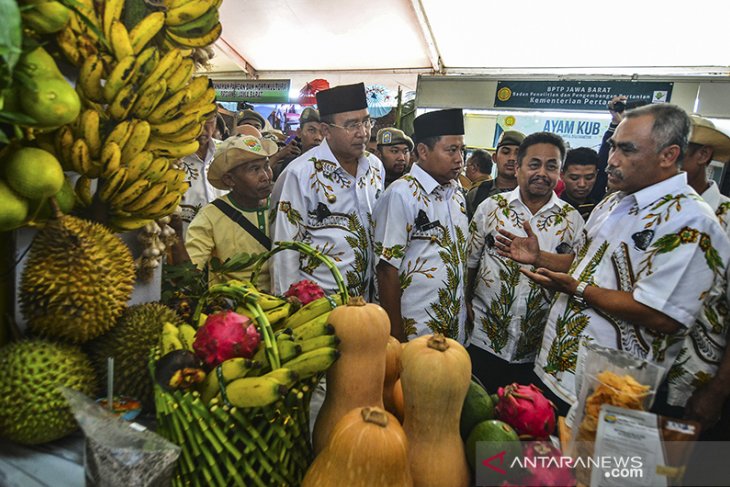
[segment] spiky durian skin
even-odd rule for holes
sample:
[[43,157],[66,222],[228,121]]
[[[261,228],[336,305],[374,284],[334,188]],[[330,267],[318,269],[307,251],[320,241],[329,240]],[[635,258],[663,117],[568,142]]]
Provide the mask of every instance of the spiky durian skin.
[[100,380],[99,386],[103,386],[108,357],[113,357],[115,374],[114,379],[115,394],[131,396],[141,401],[145,410],[154,411],[153,382],[148,363],[151,348],[158,344],[164,322],[170,322],[176,325],[182,324],[182,320],[173,310],[159,303],[144,303],[129,307],[123,313],[116,326],[104,335],[90,342],[86,346]]
[[77,424],[64,397],[58,388],[64,386],[92,397],[96,397],[96,379],[90,359],[78,346],[67,344],[56,343],[40,339],[31,339],[10,344],[0,349],[0,436],[22,444],[40,444],[61,438],[76,430]]
[[43,336],[60,338],[73,343],[82,343],[101,335],[111,329],[123,311],[132,294],[135,277],[135,268],[130,250],[122,240],[108,229],[100,224],[65,215],[48,223],[35,237],[31,246],[30,254],[21,279],[20,294],[21,309],[32,333]]

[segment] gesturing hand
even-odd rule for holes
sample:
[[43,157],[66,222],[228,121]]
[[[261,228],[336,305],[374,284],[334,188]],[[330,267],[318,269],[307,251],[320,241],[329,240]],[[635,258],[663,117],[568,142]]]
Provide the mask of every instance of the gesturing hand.
[[564,293],[570,295],[574,294],[578,285],[578,281],[573,278],[568,274],[560,272],[554,272],[544,268],[540,268],[533,272],[523,268],[519,270],[529,278],[549,290]]
[[523,227],[527,235],[526,237],[519,237],[503,229],[499,229],[499,234],[495,240],[495,247],[499,255],[509,258],[519,263],[531,265],[536,263],[539,256],[540,250],[538,239],[531,229],[529,222],[525,221]]

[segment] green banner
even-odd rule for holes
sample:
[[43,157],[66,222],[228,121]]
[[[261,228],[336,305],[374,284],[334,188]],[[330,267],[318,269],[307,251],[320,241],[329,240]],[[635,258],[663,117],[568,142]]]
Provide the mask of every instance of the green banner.
[[571,81],[558,80],[554,81],[499,81],[494,106],[502,108],[515,108],[584,111],[606,111],[607,103],[615,96],[623,95],[627,97],[629,101],[643,101],[649,103],[670,102],[673,83],[669,82],[597,81]]
[[213,81],[213,85],[216,91],[216,101],[221,102],[240,102],[265,103],[285,103],[289,102],[289,95],[291,80],[234,80],[230,81]]

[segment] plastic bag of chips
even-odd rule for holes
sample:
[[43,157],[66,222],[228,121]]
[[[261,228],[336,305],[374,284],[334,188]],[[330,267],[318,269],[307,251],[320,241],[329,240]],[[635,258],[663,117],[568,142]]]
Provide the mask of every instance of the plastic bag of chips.
[[[598,427],[598,422],[601,406],[607,404],[628,409],[645,411],[650,409],[656,393],[665,373],[665,368],[618,350],[605,348],[583,340],[580,346],[576,371],[576,383],[579,387],[577,394],[578,400],[573,409],[572,433],[569,452],[572,456],[591,457]],[[584,472],[577,471],[576,475],[584,481],[590,478],[590,471]]]

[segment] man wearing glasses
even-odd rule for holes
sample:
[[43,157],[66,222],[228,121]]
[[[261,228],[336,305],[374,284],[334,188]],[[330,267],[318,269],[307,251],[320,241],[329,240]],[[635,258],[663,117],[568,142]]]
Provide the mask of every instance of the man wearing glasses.
[[[273,242],[286,241],[300,241],[311,245],[333,260],[343,277],[351,295],[360,295],[370,300],[373,262],[371,216],[377,198],[383,190],[385,171],[379,159],[365,151],[373,123],[368,114],[364,83],[353,85],[345,85],[318,92],[317,99],[324,141],[290,163],[277,179],[272,195],[271,229]],[[335,292],[337,287],[331,272],[322,264],[293,251],[282,251],[273,257],[272,290],[276,295],[286,292],[291,284],[306,279],[315,281],[328,293]]]

